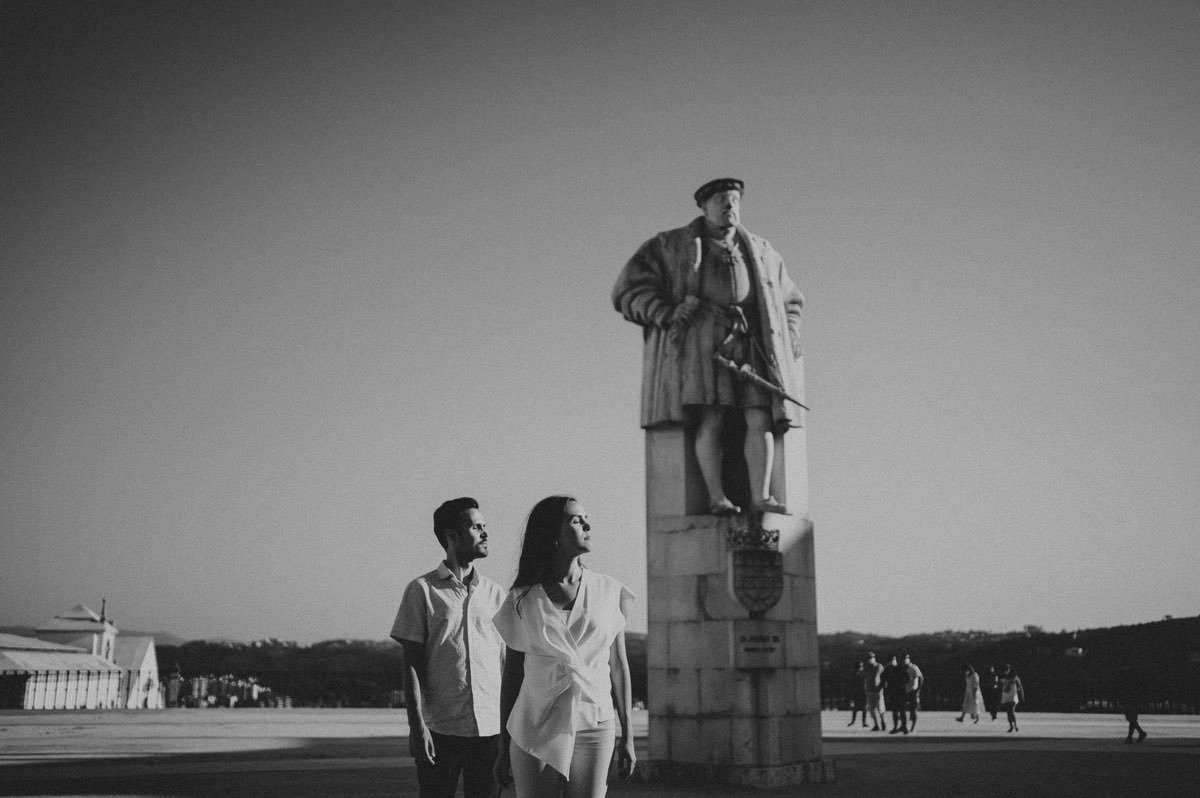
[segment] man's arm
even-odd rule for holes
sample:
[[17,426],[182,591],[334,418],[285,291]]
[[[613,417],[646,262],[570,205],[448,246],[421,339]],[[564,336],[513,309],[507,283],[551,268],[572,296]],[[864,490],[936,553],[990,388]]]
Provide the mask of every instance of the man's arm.
[[423,686],[426,682],[425,644],[410,640],[401,640],[404,654],[405,667],[404,691],[409,728],[409,751],[415,761],[423,758],[431,764],[435,763],[436,752],[431,732],[426,725],[423,712]]

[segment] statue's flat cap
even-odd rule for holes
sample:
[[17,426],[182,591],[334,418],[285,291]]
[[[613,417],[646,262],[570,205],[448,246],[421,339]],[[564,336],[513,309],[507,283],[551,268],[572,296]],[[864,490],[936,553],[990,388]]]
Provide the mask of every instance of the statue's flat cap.
[[707,199],[719,192],[734,190],[740,192],[744,192],[744,181],[734,178],[720,178],[708,182],[704,184],[695,191],[694,196],[697,205],[702,206]]

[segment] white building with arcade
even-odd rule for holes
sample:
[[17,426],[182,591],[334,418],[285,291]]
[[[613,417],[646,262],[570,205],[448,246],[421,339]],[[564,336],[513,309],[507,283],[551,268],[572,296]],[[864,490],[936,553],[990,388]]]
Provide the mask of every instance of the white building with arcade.
[[153,637],[145,636],[121,636],[115,624],[107,618],[103,605],[100,615],[80,604],[36,627],[33,636],[0,633],[0,709],[152,709],[164,706]]

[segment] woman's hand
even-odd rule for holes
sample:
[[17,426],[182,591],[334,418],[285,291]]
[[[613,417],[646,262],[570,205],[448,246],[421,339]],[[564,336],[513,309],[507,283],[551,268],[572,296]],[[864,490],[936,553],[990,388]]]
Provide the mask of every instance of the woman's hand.
[[620,739],[617,746],[617,772],[619,777],[623,780],[629,779],[633,773],[637,760],[634,741],[631,735]]

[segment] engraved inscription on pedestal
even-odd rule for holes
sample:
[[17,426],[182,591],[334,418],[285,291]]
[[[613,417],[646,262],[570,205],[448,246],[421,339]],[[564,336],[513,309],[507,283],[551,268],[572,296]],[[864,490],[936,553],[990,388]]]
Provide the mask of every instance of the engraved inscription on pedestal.
[[786,664],[786,631],[784,622],[755,619],[742,619],[734,622],[733,627],[734,643],[733,650],[734,658],[733,667],[737,669],[755,670],[784,668]]

